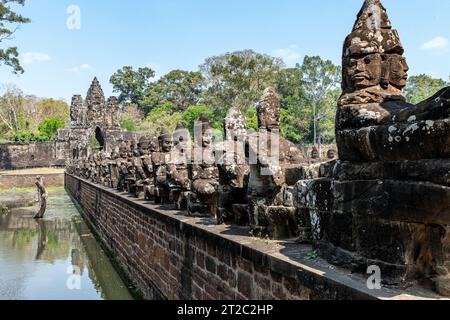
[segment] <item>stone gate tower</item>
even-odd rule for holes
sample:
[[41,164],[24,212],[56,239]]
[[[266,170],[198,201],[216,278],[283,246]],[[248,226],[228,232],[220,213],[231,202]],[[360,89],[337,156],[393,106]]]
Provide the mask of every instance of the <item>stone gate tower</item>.
[[[70,107],[70,122],[67,129],[59,129],[56,144],[56,153],[58,159],[72,160],[88,156],[93,152],[100,151],[110,153],[117,144],[117,141],[127,140],[129,133],[123,132],[120,126],[120,111],[118,99],[115,97],[111,97],[106,101],[104,93],[97,78],[94,79],[84,100],[81,95],[74,95]],[[94,147],[92,141],[96,141]]]

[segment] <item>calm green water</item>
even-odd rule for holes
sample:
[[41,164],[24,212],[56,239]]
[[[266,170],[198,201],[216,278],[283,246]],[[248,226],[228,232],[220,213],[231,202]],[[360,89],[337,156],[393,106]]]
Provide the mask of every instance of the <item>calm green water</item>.
[[[36,208],[31,205],[35,196],[34,192],[28,192],[0,193],[0,300],[10,300],[14,299],[25,300],[95,300],[109,299],[116,300],[127,300],[133,298],[129,290],[117,273],[89,230],[65,191],[61,190],[50,191],[48,207],[44,220],[38,222],[32,218]],[[9,213],[1,212],[2,205],[10,208]]]

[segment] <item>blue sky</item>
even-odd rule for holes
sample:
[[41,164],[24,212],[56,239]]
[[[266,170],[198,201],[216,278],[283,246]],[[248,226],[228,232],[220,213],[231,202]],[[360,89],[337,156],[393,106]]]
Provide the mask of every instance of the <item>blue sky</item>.
[[[251,49],[283,58],[288,66],[302,61],[304,55],[319,55],[340,64],[342,42],[351,29],[363,0],[324,0],[320,1],[300,0],[89,0],[27,0],[20,12],[32,19],[32,23],[22,26],[12,41],[4,42],[0,46],[18,45],[26,73],[17,77],[5,66],[0,67],[0,84],[11,83],[18,85],[25,93],[68,100],[74,94],[85,94],[93,77],[98,77],[107,95],[112,94],[112,89],[108,82],[110,76],[119,68],[125,65],[153,67],[160,76],[174,69],[196,70],[206,57],[243,49]],[[405,48],[411,74],[425,73],[446,79],[450,76],[450,18],[450,0],[383,0],[384,4],[395,27],[399,32]],[[67,25],[69,5],[77,5],[81,11],[81,28],[77,30],[68,30]]]

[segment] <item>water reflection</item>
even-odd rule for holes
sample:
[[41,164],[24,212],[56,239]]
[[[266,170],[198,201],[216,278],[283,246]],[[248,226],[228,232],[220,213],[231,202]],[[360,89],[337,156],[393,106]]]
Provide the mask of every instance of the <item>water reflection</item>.
[[[0,194],[0,204],[8,204],[12,207],[6,215],[0,213],[0,299],[63,299],[67,300],[80,299],[87,300],[110,299],[132,299],[131,294],[116,272],[108,259],[81,218],[64,190],[51,191],[45,219],[38,221],[33,219],[35,208],[27,206],[33,201],[34,193],[21,193],[20,197],[16,193],[6,194]],[[21,205],[27,205],[22,207],[10,205],[16,198]]]

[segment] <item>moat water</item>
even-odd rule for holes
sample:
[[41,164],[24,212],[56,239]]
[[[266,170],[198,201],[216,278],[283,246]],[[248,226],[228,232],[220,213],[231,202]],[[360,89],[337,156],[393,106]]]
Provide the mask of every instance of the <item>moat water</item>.
[[0,300],[125,300],[134,299],[130,289],[123,281],[83,220],[64,189],[49,190],[49,200],[46,214],[43,220],[39,221],[33,220],[33,214],[37,211],[34,203],[35,195],[34,191],[0,193]]

